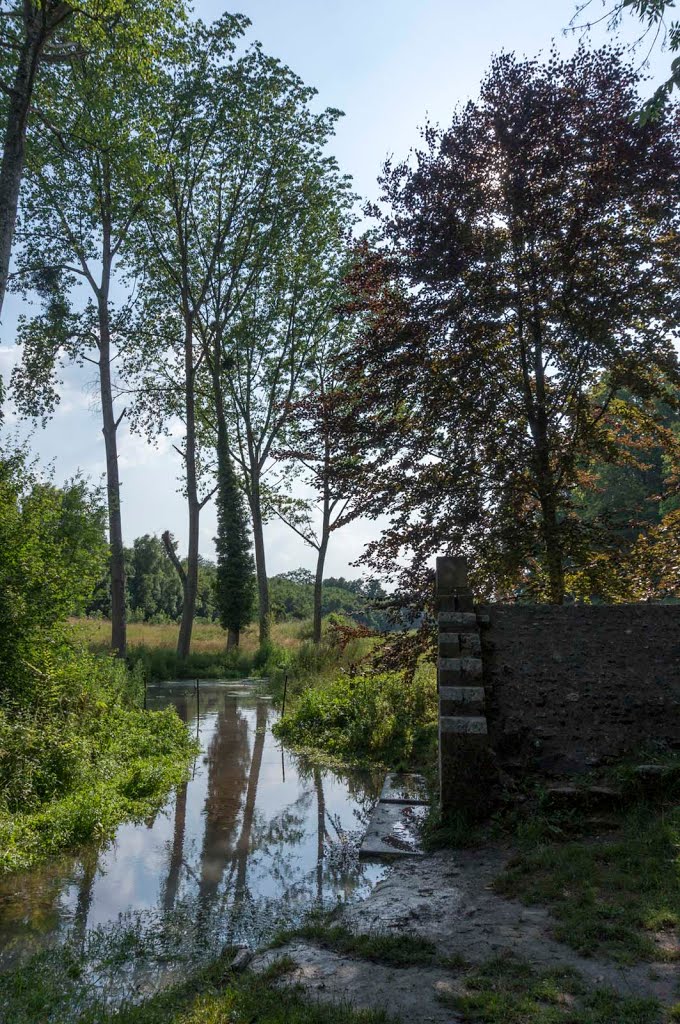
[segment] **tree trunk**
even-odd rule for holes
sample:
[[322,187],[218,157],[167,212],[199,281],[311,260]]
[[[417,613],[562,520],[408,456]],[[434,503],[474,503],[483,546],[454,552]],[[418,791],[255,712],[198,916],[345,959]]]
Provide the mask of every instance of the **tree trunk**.
[[563,558],[557,514],[555,496],[551,489],[541,493],[542,530],[545,549],[546,567],[548,575],[549,591],[549,603],[557,605],[563,604],[565,588]]
[[197,596],[198,580],[199,535],[200,504],[198,496],[196,462],[195,384],[195,370],[193,356],[193,333],[191,321],[185,319],[185,411],[186,423],[185,466],[188,508],[189,514],[189,529],[186,573],[182,579],[183,593],[183,604],[177,651],[178,657],[183,660],[189,657]]
[[267,575],[262,513],[261,509],[259,473],[256,467],[251,468],[251,484],[249,498],[253,528],[253,536],[259,604],[259,640],[261,647],[270,641],[271,631],[271,614]]
[[120,496],[120,486],[117,444],[117,423],[114,416],[111,374],[111,346],[108,301],[108,289],[103,288],[99,298],[99,343],[100,395],[101,399],[106,462],[111,579],[111,621],[112,625],[111,642],[112,650],[121,658],[126,657],[126,586]]
[[320,544],[318,550],[314,589],[313,608],[313,640],[314,644],[319,645],[321,641],[322,631],[322,613],[323,579],[324,567],[329,539],[329,531],[325,521],[322,528],[322,535]]
[[19,196],[25,158],[27,124],[37,71],[44,47],[55,30],[73,13],[67,3],[52,3],[45,5],[23,4],[24,37],[20,48],[17,66],[8,104],[7,123],[3,143],[3,154],[0,166],[0,316],[6,291]]
[[25,26],[25,35],[22,45],[9,101],[2,161],[0,168],[0,315],[2,310],[7,284],[12,245],[25,157],[26,133],[29,109],[41,53],[47,37],[34,14]]
[[238,649],[240,641],[240,633],[238,630],[230,629],[228,630],[227,645],[227,651]]

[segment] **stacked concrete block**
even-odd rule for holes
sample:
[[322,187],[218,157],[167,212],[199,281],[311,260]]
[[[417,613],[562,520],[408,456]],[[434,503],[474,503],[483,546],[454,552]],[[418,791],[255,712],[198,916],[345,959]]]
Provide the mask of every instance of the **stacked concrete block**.
[[438,623],[438,675],[440,795],[442,811],[445,815],[460,812],[477,817],[485,814],[490,804],[490,793],[495,773],[489,747],[482,668],[480,631],[472,594],[468,584],[466,559],[457,557],[439,557],[436,563],[436,604]]

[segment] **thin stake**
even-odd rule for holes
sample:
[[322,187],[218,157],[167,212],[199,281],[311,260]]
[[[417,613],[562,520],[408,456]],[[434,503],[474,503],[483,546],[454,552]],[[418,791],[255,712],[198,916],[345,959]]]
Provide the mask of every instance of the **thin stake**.
[[287,673],[284,680],[284,689],[282,707],[282,712],[281,717],[283,718],[285,715],[285,708],[287,691],[288,675]]

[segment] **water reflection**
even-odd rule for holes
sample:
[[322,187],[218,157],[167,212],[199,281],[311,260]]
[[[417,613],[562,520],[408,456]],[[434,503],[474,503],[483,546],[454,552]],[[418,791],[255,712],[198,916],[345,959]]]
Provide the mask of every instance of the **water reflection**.
[[165,973],[176,971],[178,964],[214,955],[226,941],[259,942],[281,926],[293,923],[316,902],[326,905],[366,893],[382,869],[358,862],[357,843],[379,790],[379,779],[349,774],[345,776],[311,766],[281,748],[270,731],[277,712],[249,687],[202,683],[198,698],[192,687],[170,684],[149,691],[148,700],[151,709],[174,704],[183,720],[196,730],[201,749],[190,778],[151,820],[121,826],[113,843],[102,849],[88,848],[79,858],[65,858],[43,869],[0,881],[0,966],[6,966],[44,942],[68,941],[84,951],[95,929],[134,928],[152,937],[154,950],[161,950]]

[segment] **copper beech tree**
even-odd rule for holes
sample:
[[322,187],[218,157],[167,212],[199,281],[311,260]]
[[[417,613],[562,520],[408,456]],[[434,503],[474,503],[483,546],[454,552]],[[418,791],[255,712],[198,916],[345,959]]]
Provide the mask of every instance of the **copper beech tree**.
[[[573,503],[574,485],[587,461],[612,457],[606,410],[623,390],[648,407],[656,397],[672,402],[680,381],[676,348],[680,310],[680,159],[677,110],[670,108],[643,125],[637,117],[639,78],[617,49],[579,50],[566,61],[553,54],[546,64],[505,55],[494,59],[477,100],[457,110],[447,130],[425,127],[422,147],[409,162],[385,165],[377,229],[362,245],[362,258],[351,282],[361,336],[345,366],[344,387],[354,401],[343,432],[348,465],[360,458],[362,487],[373,496],[372,515],[388,514],[389,526],[366,554],[369,565],[392,572],[409,589],[426,579],[430,555],[449,549],[470,553],[480,592],[526,594],[558,604],[565,598],[565,568],[581,546]],[[403,555],[411,556],[408,570],[394,568]]]

